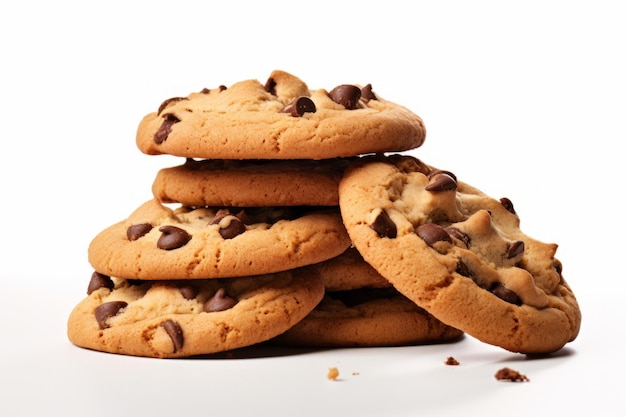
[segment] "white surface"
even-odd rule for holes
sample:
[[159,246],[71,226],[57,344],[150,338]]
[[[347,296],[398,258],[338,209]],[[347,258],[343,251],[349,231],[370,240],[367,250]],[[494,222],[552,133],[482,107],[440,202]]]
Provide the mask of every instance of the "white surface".
[[[510,2],[230,2],[228,6],[155,1],[136,6],[129,2],[40,2],[3,2],[0,6],[0,114],[1,248],[0,295],[0,415],[144,415],[148,416],[249,414],[279,416],[332,415],[371,416],[438,415],[616,415],[620,412],[624,367],[622,333],[624,321],[623,214],[623,156],[618,147],[625,141],[624,15],[618,1],[527,1],[511,7]],[[87,244],[99,230],[125,217],[149,196],[155,171],[180,161],[141,154],[134,145],[135,128],[143,115],[156,109],[163,99],[248,78],[264,79],[277,67],[304,78],[311,88],[331,88],[340,83],[372,83],[378,95],[406,105],[424,118],[428,131],[427,142],[412,153],[495,196],[512,198],[526,234],[558,244],[565,275],[580,301],[584,321],[579,338],[554,357],[533,361],[468,338],[451,345],[379,349],[325,350],[256,357],[169,361],[117,356],[77,349],[65,337],[65,323],[70,309],[83,298],[91,270],[86,259]],[[505,365],[528,375],[530,383],[498,383],[492,375]],[[327,381],[325,372],[334,365],[340,370],[340,381]],[[462,362],[457,368],[442,364],[448,355]]]

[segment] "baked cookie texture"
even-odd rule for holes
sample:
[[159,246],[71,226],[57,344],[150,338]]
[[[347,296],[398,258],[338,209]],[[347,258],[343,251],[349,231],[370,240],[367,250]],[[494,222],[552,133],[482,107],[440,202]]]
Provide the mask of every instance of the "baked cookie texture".
[[157,174],[152,187],[153,196],[161,203],[180,203],[186,206],[235,206],[252,207],[275,206],[338,206],[338,185],[343,173],[353,158],[338,158],[319,160],[300,159],[296,160],[197,160],[189,158],[183,165],[161,169]]
[[580,328],[581,314],[576,298],[562,275],[562,265],[555,257],[557,245],[541,242],[526,235],[520,229],[520,220],[510,199],[496,200],[457,179],[454,173],[434,168],[413,157],[396,155],[388,157],[366,157],[349,167],[340,183],[339,193],[342,218],[354,245],[366,260],[400,292],[443,322],[483,341],[512,351],[531,354],[554,352],[576,338]]
[[149,199],[125,220],[108,227],[95,236],[88,247],[88,259],[95,270],[105,275],[128,278],[155,280],[221,278],[255,275],[283,271],[327,260],[344,252],[351,244],[337,207],[326,208],[310,207],[301,208],[289,207],[236,208],[192,207],[182,206],[174,209]]
[[139,124],[135,142],[141,151],[149,155],[166,154],[190,158],[223,159],[321,159],[352,156],[366,153],[402,151],[420,147],[425,139],[426,132],[422,119],[405,107],[383,99],[372,91],[371,85],[340,85],[329,91],[324,89],[310,90],[304,81],[284,71],[274,71],[264,84],[257,80],[240,81],[229,87],[224,86],[166,100],[159,107],[157,111],[147,114]]
[[68,319],[68,336],[71,342],[81,347],[105,352],[128,355],[162,358],[176,358],[221,352],[251,345],[265,341],[287,330],[304,317],[317,305],[324,295],[324,288],[321,280],[310,271],[291,270],[263,276],[185,281],[172,280],[166,281],[132,280],[113,278],[94,272],[88,288],[88,296],[73,309]]

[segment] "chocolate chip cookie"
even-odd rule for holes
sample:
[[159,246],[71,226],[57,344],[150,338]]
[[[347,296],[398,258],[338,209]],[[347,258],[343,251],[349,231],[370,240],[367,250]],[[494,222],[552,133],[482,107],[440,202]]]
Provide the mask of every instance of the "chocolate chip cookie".
[[347,169],[339,187],[340,207],[344,222],[353,243],[367,262],[389,281],[404,295],[447,325],[457,328],[483,341],[515,352],[530,353],[547,353],[555,351],[576,338],[580,327],[581,315],[577,300],[562,274],[562,264],[555,256],[557,244],[539,242],[520,231],[520,219],[508,197],[497,200],[458,180],[453,172],[437,169],[409,156],[394,155],[362,158]]
[[371,85],[342,84],[332,88],[312,90],[299,78],[283,71],[273,71],[265,83],[254,80],[240,81],[229,87],[223,86],[165,100],[156,111],[146,115],[138,126],[136,140],[138,148],[147,155],[167,154],[189,158],[212,159],[319,159],[354,156],[366,153],[402,151],[419,147],[424,141],[426,132],[421,118],[405,107],[383,99],[373,90]]
[[104,229],[91,242],[88,249],[88,259],[94,269],[105,275],[128,278],[155,280],[221,278],[262,274],[287,270],[323,261],[339,255],[351,245],[337,207],[324,208],[314,207],[275,207],[249,208],[166,206],[153,199],[146,202],[138,208],[126,219]]
[[321,160],[203,160],[187,159],[183,165],[161,169],[158,173],[152,187],[154,197],[162,203],[181,203],[187,206],[242,206],[246,207],[267,206],[338,206],[338,185],[344,171],[352,158],[334,158]]
[[221,352],[260,343],[280,334],[294,325],[311,311],[323,297],[324,289],[320,278],[310,271],[293,270],[263,276],[185,281],[159,281],[131,280],[114,278],[95,272],[88,286],[87,297],[77,304],[69,316],[67,330],[70,341],[78,346],[99,351],[127,355],[163,358],[186,357]]

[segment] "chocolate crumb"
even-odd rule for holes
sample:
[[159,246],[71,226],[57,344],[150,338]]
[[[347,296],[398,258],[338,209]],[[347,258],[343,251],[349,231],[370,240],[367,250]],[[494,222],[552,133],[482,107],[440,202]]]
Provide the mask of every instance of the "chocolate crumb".
[[517,371],[507,367],[504,367],[496,372],[495,377],[499,381],[522,382],[526,382],[530,381],[526,376],[522,374]]
[[453,366],[461,364],[455,358],[450,356],[451,357],[448,357],[444,363],[447,365]]

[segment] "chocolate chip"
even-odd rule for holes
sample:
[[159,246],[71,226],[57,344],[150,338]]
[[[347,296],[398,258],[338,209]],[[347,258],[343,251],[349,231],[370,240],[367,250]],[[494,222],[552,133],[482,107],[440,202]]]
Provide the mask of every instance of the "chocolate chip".
[[244,224],[240,219],[233,215],[229,213],[222,213],[211,220],[208,224],[218,224],[220,227],[219,232],[221,236],[225,239],[231,239],[245,232],[246,228]]
[[441,241],[448,242],[452,243],[452,239],[446,230],[441,226],[434,223],[425,223],[425,224],[418,226],[415,231],[417,235],[425,241],[431,247],[436,243]]
[[380,212],[374,221],[370,226],[380,237],[395,238],[397,235],[397,228],[395,224],[388,214],[385,210],[381,210]]
[[180,294],[187,300],[191,300],[196,298],[199,292],[199,290],[195,287],[191,285],[184,285],[179,288]]
[[507,258],[510,259],[514,258],[524,253],[525,247],[524,242],[520,240],[517,241],[513,242],[512,242],[508,245],[507,254]]
[[114,287],[114,284],[112,280],[109,276],[101,274],[95,271],[94,271],[91,276],[90,282],[89,282],[87,290],[87,294],[89,295],[93,292],[100,288],[107,288],[111,291]]
[[182,229],[175,226],[163,226],[158,229],[162,234],[157,242],[157,247],[161,249],[167,250],[171,250],[179,248],[185,245],[190,241],[191,237],[186,231]]
[[238,301],[234,298],[227,295],[224,288],[220,288],[214,295],[205,302],[203,309],[206,312],[214,312],[223,311],[231,308],[235,306]]
[[276,87],[276,82],[273,78],[269,77],[264,86],[265,91],[275,96],[277,95],[275,87]]
[[153,226],[148,223],[141,223],[143,224],[138,224],[128,227],[127,232],[127,237],[129,241],[134,241],[142,237],[146,234],[152,230]]
[[362,88],[361,91],[361,99],[366,102],[368,102],[371,100],[377,100],[377,98],[372,89],[372,84],[368,84]]
[[456,271],[459,274],[465,277],[471,278],[471,272],[468,267],[463,261],[459,260],[457,264]]
[[159,325],[164,328],[164,329],[172,341],[174,345],[174,352],[180,351],[182,349],[184,342],[183,331],[179,324],[172,320],[166,320]]
[[316,113],[316,107],[313,101],[308,97],[304,96],[300,96],[291,103],[284,107],[280,112],[283,113],[288,113],[295,117],[300,117],[306,113]]
[[514,206],[511,200],[505,197],[500,199],[501,204],[503,205],[506,210],[513,214],[516,214],[516,212],[514,208]]
[[168,137],[171,131],[172,126],[181,121],[176,116],[170,113],[168,113],[163,116],[164,121],[155,134],[154,141],[156,144],[160,144],[164,142]]
[[156,115],[160,115],[163,110],[173,103],[184,100],[188,100],[188,98],[182,97],[173,97],[162,102],[162,103],[159,107]]
[[522,304],[522,302],[518,295],[513,291],[505,287],[500,283],[496,283],[491,287],[491,292],[499,298],[511,304],[520,305]]
[[344,106],[347,110],[351,110],[356,108],[359,100],[361,96],[361,89],[353,85],[341,85],[336,87],[329,92],[329,97],[335,102]]
[[118,314],[121,309],[125,308],[128,304],[123,301],[113,301],[104,303],[99,306],[94,310],[94,314],[97,321],[100,329],[105,329],[109,327],[107,322],[109,318],[114,316]]
[[429,180],[429,184],[424,188],[428,191],[435,192],[445,191],[456,190],[457,186],[456,176],[448,171],[443,171],[439,170],[432,173],[428,176]]
[[471,238],[466,233],[455,227],[451,226],[445,228],[445,230],[450,236],[456,238],[457,240],[461,240],[468,249],[471,242]]

